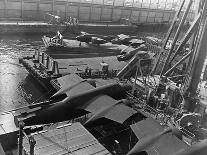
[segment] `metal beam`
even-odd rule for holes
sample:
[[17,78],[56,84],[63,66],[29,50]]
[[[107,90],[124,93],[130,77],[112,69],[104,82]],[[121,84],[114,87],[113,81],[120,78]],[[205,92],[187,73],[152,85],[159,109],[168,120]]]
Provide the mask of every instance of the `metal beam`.
[[182,49],[183,47],[189,39],[193,33],[195,29],[195,28],[199,22],[200,20],[201,14],[199,14],[191,25],[187,32],[181,41],[181,43],[176,50],[175,53],[172,58],[169,62],[170,65],[174,59],[179,53]]
[[[207,10],[207,2],[205,2],[204,7],[204,11],[206,12],[203,13],[204,19],[203,17],[204,21],[203,21],[204,23],[203,30],[201,34],[201,41],[199,42],[198,49],[198,54],[196,56],[195,62],[193,66],[191,80],[190,79],[189,89],[191,94],[194,95],[196,94],[197,87],[200,80],[200,78],[203,67],[204,62],[206,58],[206,55],[207,51],[206,53],[207,46],[206,42],[207,38],[207,22],[206,17],[207,19],[207,13],[205,10]],[[202,29],[202,26],[201,27]]]
[[190,45],[189,49],[193,51],[193,52],[189,59],[187,66],[186,73],[188,76],[185,77],[184,87],[183,88],[183,92],[185,92],[187,90],[190,83],[190,78],[192,74],[192,69],[195,61],[195,57],[197,53],[196,52],[198,48],[198,45],[201,39],[201,34],[202,32],[200,27],[202,22],[201,22],[203,18],[203,12],[206,10],[203,10],[204,5],[205,1],[206,0],[201,0],[199,4],[199,12],[197,12],[197,14],[199,13],[201,14],[201,18],[199,22],[199,24],[194,31],[194,33],[191,39]]
[[171,55],[173,51],[179,36],[182,29],[182,27],[184,23],[189,11],[192,4],[193,0],[190,0],[188,4],[187,8],[182,18],[177,30],[172,43],[171,48],[168,54],[162,69],[160,76],[161,76],[163,75],[165,71]]
[[164,53],[166,45],[173,30],[173,28],[175,25],[177,21],[177,19],[178,19],[182,9],[185,2],[185,0],[183,0],[181,5],[175,16],[169,29],[167,33],[163,43],[159,54],[155,62],[155,64],[152,70],[151,74],[154,74],[155,73],[159,62],[162,54]]
[[172,67],[163,75],[166,76],[170,73],[178,66],[188,58],[192,53],[192,51],[191,51],[186,55]]

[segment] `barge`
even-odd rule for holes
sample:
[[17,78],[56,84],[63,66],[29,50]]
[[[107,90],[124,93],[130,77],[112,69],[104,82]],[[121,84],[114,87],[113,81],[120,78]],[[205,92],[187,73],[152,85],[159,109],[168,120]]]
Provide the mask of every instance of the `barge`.
[[64,39],[64,37],[60,43],[60,40],[58,39],[54,39],[50,37],[44,36],[42,38],[44,44],[47,49],[46,53],[50,55],[52,57],[56,59],[62,59],[79,58],[94,57],[98,57],[115,56],[119,54],[121,50],[125,49],[128,46],[123,45],[119,45],[110,43],[111,42],[107,43],[98,45],[90,43],[83,43],[85,42],[80,43],[80,41],[74,40]]
[[82,60],[78,58],[70,59],[55,59],[50,56],[44,52],[36,51],[33,56],[29,57],[25,57],[19,58],[19,63],[21,63],[33,78],[51,94],[55,92],[60,89],[58,83],[56,79],[63,76],[74,73],[78,75],[82,78],[87,79],[89,78],[94,79],[100,78],[109,79],[115,78],[117,74],[126,64],[125,62],[118,62],[118,61],[115,56],[114,58],[113,56],[101,58],[100,57],[90,58],[82,58]]

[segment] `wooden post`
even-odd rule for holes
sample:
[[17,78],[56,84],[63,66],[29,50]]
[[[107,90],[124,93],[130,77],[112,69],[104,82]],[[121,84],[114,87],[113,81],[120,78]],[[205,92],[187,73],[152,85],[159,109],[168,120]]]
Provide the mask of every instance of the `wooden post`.
[[31,136],[29,137],[30,151],[30,155],[34,155],[34,149],[36,142],[33,136]]
[[34,57],[32,58],[36,60],[37,56],[37,51],[35,49],[35,52],[33,56]]
[[52,73],[54,74],[55,73],[55,69],[56,61],[53,60],[52,67]]
[[42,61],[41,61],[44,66],[44,52],[42,52]]
[[55,74],[57,74],[58,76],[59,72],[58,63],[59,62],[55,61]]
[[47,69],[49,69],[50,57],[47,55],[46,65]]
[[18,155],[22,155],[23,149],[23,134],[24,136],[23,132],[24,124],[21,120],[19,123],[19,133],[18,146]]

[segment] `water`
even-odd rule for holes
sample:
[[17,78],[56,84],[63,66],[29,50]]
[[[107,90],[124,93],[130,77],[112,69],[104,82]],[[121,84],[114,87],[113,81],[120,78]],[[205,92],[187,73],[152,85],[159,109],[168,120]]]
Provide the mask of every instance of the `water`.
[[21,106],[29,104],[33,102],[37,102],[40,100],[46,99],[46,96],[43,94],[47,94],[37,82],[31,77],[23,66],[18,63],[18,58],[22,56],[32,55],[36,49],[43,49],[43,44],[41,40],[41,35],[31,36],[27,36],[23,35],[21,36],[0,36],[0,112],[2,112],[20,107]]

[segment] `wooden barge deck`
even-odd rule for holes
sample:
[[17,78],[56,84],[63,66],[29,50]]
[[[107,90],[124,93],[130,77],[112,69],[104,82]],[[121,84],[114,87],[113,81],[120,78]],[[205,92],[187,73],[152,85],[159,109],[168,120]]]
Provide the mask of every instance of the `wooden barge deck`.
[[[53,93],[58,90],[59,90],[59,85],[56,79],[59,77],[69,74],[74,73],[79,75],[80,77],[85,78],[111,78],[116,77],[116,73],[123,68],[126,64],[126,62],[119,62],[115,56],[103,57],[85,58],[63,59],[55,59],[43,52],[36,52],[36,54],[32,57],[24,57],[19,59],[19,61],[32,76],[41,85],[52,94]],[[102,69],[101,63],[103,63],[103,62],[108,65],[108,70],[107,74],[104,73]]]

